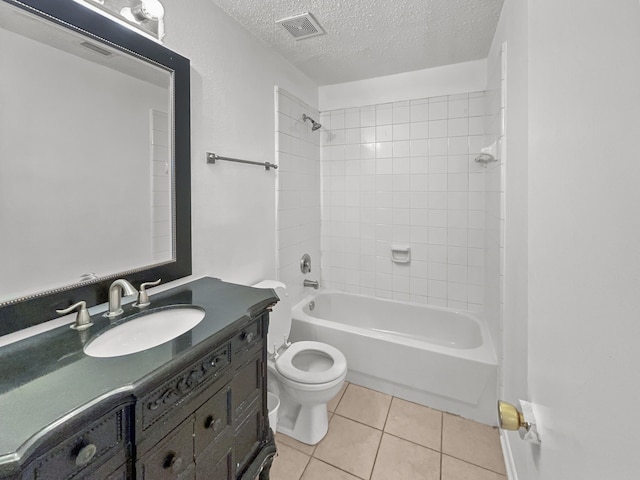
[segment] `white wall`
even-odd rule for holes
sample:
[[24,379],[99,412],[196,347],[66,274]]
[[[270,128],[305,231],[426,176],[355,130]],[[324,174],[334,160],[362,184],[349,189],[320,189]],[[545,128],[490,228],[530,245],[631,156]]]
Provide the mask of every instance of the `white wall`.
[[506,107],[506,47],[497,49],[496,54],[491,56],[487,63],[488,71],[488,82],[485,94],[485,145],[495,145],[494,152],[495,161],[485,164],[484,187],[484,298],[482,316],[486,320],[498,358],[501,371],[503,362],[503,347],[502,343],[503,328],[504,278],[505,186],[506,139],[504,129],[504,122]]
[[325,111],[417,99],[431,97],[460,94],[484,90],[486,83],[486,60],[468,62],[363,80],[319,87],[319,110]]
[[[507,277],[507,302],[523,305],[522,294],[528,290],[526,316],[521,309],[506,310],[505,323],[527,331],[527,337],[513,331],[505,333],[505,343],[513,349],[525,339],[526,361],[520,354],[505,352],[505,363],[511,357],[518,365],[505,375],[505,394],[527,394],[536,405],[543,442],[538,448],[521,442],[516,434],[509,437],[519,479],[636,479],[640,470],[637,437],[630,412],[640,400],[638,339],[640,335],[638,315],[640,308],[640,259],[638,243],[640,236],[640,190],[636,184],[640,174],[637,141],[640,125],[640,6],[636,0],[609,2],[574,0],[529,2],[528,9],[511,0],[506,1],[501,33],[509,38],[509,60],[528,61],[528,79],[507,83],[510,92],[517,87],[520,107],[509,101],[507,135],[528,133],[528,172],[507,179],[507,231],[514,229],[509,210],[510,203],[528,204],[528,279],[514,272],[511,291]],[[521,245],[509,250],[509,236],[507,232],[507,269],[521,261]],[[523,184],[517,182],[525,178],[527,187],[520,193],[509,194]],[[514,151],[509,149],[507,171],[510,176]],[[515,53],[513,45],[526,48]]]
[[311,80],[239,25],[208,0],[195,0],[187,3],[177,0],[163,0],[166,12],[166,46],[189,58],[191,62],[191,111],[193,258],[194,276],[211,275],[230,281],[248,283],[276,276],[275,199],[276,173],[259,167],[221,162],[211,165],[205,164],[205,152],[210,151],[220,155],[265,162],[275,161],[275,137],[274,86],[278,84],[311,105],[317,106],[317,87]]

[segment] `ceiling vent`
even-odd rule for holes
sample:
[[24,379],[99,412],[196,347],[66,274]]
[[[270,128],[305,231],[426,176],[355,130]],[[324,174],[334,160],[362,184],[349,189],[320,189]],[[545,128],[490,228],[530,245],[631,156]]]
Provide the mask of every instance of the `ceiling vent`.
[[312,15],[311,13],[305,12],[300,14],[275,21],[276,23],[281,25],[297,40],[304,39],[324,34],[325,32]]

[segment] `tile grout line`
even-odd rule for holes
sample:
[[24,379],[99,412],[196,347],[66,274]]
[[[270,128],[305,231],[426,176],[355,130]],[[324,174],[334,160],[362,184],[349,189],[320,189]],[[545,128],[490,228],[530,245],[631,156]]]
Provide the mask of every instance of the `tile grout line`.
[[504,477],[506,477],[506,474],[499,472],[478,464],[469,461],[450,454],[444,454],[444,453],[441,455],[446,456],[455,459],[459,461],[476,467],[486,471],[491,472],[497,475]]
[[370,479],[371,479],[377,463],[381,445],[385,432],[386,423],[387,423],[391,408],[391,406],[395,397],[391,396],[391,400],[389,404],[383,425],[381,432],[380,440],[378,445],[374,459],[374,461],[369,478]]
[[445,413],[441,412],[441,428],[440,449],[440,480],[442,480],[443,470],[443,448],[444,426],[444,414]]
[[301,480],[305,473],[308,468],[312,458],[314,458],[310,455],[307,457],[309,457],[303,470],[298,480]]

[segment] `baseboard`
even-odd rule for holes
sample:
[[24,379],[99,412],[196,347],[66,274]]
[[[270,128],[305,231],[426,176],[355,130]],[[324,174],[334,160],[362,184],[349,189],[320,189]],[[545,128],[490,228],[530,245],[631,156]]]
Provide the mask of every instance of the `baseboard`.
[[516,470],[511,448],[509,438],[507,434],[504,430],[500,430],[500,439],[507,475],[508,480],[518,480],[517,472]]

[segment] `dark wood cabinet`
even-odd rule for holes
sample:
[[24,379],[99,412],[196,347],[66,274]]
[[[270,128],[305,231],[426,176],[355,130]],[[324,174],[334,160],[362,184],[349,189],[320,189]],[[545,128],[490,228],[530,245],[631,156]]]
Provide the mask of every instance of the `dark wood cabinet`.
[[266,333],[268,326],[268,312],[240,323],[233,333],[210,345],[196,358],[176,365],[174,369],[167,369],[161,377],[142,382],[124,397],[107,400],[86,411],[81,418],[60,426],[43,445],[35,456],[30,457],[19,475],[12,477],[26,480],[55,479],[137,479],[141,480],[190,479],[221,480],[267,478],[271,460],[275,452],[275,444],[268,423],[266,404]]

